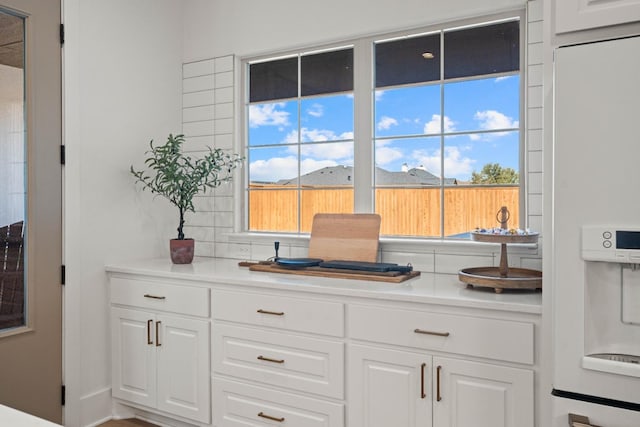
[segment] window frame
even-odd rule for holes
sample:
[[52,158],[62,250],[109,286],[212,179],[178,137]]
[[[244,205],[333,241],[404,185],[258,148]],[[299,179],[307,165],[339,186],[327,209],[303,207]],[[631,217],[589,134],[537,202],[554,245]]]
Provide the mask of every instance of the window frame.
[[[465,19],[446,21],[441,23],[341,40],[328,44],[321,44],[269,53],[250,55],[239,58],[241,86],[239,90],[241,102],[238,110],[240,114],[240,135],[238,147],[246,154],[248,149],[249,64],[300,55],[340,49],[349,46],[353,46],[354,85],[353,89],[354,101],[354,182],[353,187],[354,213],[375,213],[375,169],[374,165],[375,139],[375,43],[377,42],[442,31],[449,31],[468,27],[488,25],[516,19],[519,21],[519,98],[519,185],[519,216],[518,221],[522,228],[526,227],[528,214],[527,197],[526,133],[527,128],[526,67],[527,49],[526,10],[520,9],[511,11]],[[294,241],[309,236],[309,232],[265,231],[249,230],[249,165],[246,166],[237,195],[242,195],[236,206],[240,212],[235,215],[240,219],[240,232],[256,236],[280,236]],[[443,242],[455,245],[470,243],[440,236],[399,236],[385,235],[380,238],[388,241],[419,242]],[[443,75],[437,84],[469,80],[480,77],[447,79]],[[443,219],[444,204],[440,205],[440,215]],[[513,72],[494,75],[500,76]]]

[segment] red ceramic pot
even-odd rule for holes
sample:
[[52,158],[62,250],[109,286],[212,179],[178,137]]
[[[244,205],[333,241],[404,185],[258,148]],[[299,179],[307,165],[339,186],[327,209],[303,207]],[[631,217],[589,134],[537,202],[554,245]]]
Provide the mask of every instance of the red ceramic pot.
[[170,253],[171,259],[174,264],[189,264],[192,262],[194,255],[194,245],[195,241],[192,239],[185,239],[181,240],[177,239],[170,239]]

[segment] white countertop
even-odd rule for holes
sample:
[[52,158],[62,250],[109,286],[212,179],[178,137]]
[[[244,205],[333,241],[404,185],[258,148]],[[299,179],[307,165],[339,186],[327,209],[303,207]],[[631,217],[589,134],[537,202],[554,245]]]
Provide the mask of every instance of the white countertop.
[[182,265],[172,264],[169,259],[158,259],[131,261],[107,265],[106,270],[111,273],[137,274],[154,277],[170,278],[214,284],[222,284],[315,293],[369,298],[385,300],[438,304],[453,306],[479,308],[537,314],[541,313],[542,295],[540,291],[528,290],[506,290],[500,295],[490,288],[479,288],[467,289],[465,284],[459,281],[457,275],[425,273],[418,277],[399,283],[391,283],[349,279],[327,278],[297,275],[250,271],[248,267],[238,267],[238,260],[205,258],[195,258],[192,264]]
[[60,425],[34,416],[0,404],[0,426],[13,427],[61,427]]

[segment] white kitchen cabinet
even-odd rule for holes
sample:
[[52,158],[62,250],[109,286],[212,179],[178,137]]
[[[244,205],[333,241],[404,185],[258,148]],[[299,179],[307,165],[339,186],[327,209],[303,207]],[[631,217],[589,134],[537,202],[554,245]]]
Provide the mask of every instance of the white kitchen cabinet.
[[434,393],[434,401],[433,418],[435,426],[458,427],[472,426],[477,427],[534,427],[533,371],[529,370],[443,357],[433,357]]
[[348,367],[349,378],[348,385],[348,427],[432,427],[432,403],[431,382],[432,358],[427,354],[359,345],[350,345]]
[[[386,349],[370,345],[352,344],[348,348],[349,402],[348,407],[350,426],[363,427],[391,425],[402,427],[429,426],[440,427],[534,427],[534,393],[533,370],[503,366],[504,361],[531,365],[534,361],[534,329],[531,323],[498,318],[435,312],[425,308],[394,307],[354,304],[349,307],[348,324],[349,335],[352,339],[378,343]],[[472,361],[477,356],[494,359],[495,364]],[[442,351],[455,357],[441,357]]]
[[556,24],[556,33],[562,33],[583,30],[632,22],[640,20],[640,3],[636,0],[609,0],[605,1],[589,0],[555,0]]
[[349,348],[349,427],[463,427],[467,426],[482,427],[530,427],[534,426],[533,403],[533,372],[529,370],[441,357],[433,357],[425,353],[352,344]]
[[326,398],[344,399],[344,316],[344,304],[320,299],[308,299],[292,294],[214,291],[212,295],[213,318],[213,367],[214,421],[217,427],[235,426],[289,425],[304,427],[344,427],[344,404],[330,401]]
[[[174,299],[165,290],[170,289],[163,285],[149,289],[150,284],[115,280],[112,287],[111,323],[112,329],[112,395],[126,403],[136,404],[168,414],[206,423],[210,423],[210,323],[208,319],[190,318],[183,315],[163,312],[159,308],[188,312],[188,305],[177,308],[175,299],[184,299],[184,293],[176,293],[181,296]],[[146,294],[149,301],[137,302],[145,307],[127,306],[127,299],[123,297],[123,290],[128,294],[141,292],[142,299]],[[208,289],[202,289],[204,296],[208,296]],[[155,310],[150,309],[150,305],[156,306]]]

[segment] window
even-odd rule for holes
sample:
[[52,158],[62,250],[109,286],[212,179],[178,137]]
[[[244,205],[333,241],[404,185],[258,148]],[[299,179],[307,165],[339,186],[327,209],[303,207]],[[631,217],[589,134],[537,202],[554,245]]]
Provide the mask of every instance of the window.
[[[318,212],[355,212],[374,211],[382,215],[382,235],[436,238],[466,238],[468,232],[479,226],[493,225],[500,206],[508,206],[514,227],[518,225],[521,189],[520,170],[522,142],[520,56],[520,20],[516,17],[504,20],[458,27],[448,27],[390,38],[371,38],[354,41],[352,46],[311,53],[297,53],[288,57],[247,62],[247,121],[246,144],[249,162],[248,201],[248,231],[310,232],[312,216]],[[364,65],[354,73],[354,53]],[[354,117],[367,118],[367,123],[354,126]],[[366,92],[356,89],[361,82],[367,82]]]

